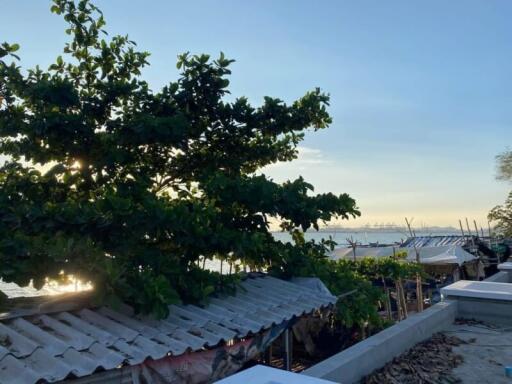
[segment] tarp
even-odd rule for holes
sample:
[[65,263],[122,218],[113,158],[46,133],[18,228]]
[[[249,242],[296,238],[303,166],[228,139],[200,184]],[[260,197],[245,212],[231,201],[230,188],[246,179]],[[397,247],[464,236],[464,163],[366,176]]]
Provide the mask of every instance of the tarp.
[[[450,246],[426,247],[419,248],[417,249],[420,255],[420,263],[425,264],[432,264],[436,265],[445,264],[456,264],[461,265],[467,262],[478,260],[478,257],[466,251],[461,246],[452,245]],[[410,248],[406,250],[408,251],[407,260],[416,261],[416,250]]]
[[232,345],[223,345],[213,349],[199,352],[183,354],[179,356],[169,356],[158,360],[147,359],[144,363],[130,367],[133,384],[143,384],[147,383],[160,384],[174,383],[178,384],[198,384],[215,382],[238,371],[249,361],[258,357],[289,327],[298,319],[294,319],[277,325],[266,331],[258,333],[253,337],[246,338]]
[[[477,260],[478,258],[464,250],[461,246],[452,245],[450,246],[424,247],[418,249],[420,256],[420,263],[425,264],[437,265],[454,264],[462,265],[466,262]],[[356,259],[360,259],[366,257],[380,258],[381,257],[388,257],[393,255],[393,247],[356,247]],[[345,259],[349,260],[353,259],[353,252],[352,248],[337,248],[330,254],[330,259],[334,260]],[[416,252],[414,248],[401,248],[395,247],[395,253],[407,252],[407,260],[412,261],[416,261]]]

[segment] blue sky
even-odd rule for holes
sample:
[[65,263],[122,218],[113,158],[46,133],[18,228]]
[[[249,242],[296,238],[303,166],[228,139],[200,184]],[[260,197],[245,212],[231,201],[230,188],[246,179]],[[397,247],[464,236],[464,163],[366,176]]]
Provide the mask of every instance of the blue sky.
[[[512,144],[512,2],[500,0],[368,1],[240,1],[138,1],[102,0],[96,2],[104,12],[110,34],[127,33],[143,49],[151,52],[151,65],[143,74],[155,89],[177,77],[176,56],[183,52],[219,54],[220,50],[237,61],[233,66],[231,89],[234,96],[246,95],[257,106],[265,94],[291,101],[317,86],[330,93],[333,124],[328,130],[308,134],[301,147],[301,158],[294,163],[273,166],[264,171],[278,181],[303,175],[319,192],[347,192],[357,200],[363,214],[362,218],[345,225],[381,222],[403,223],[403,216],[414,217],[416,222],[431,225],[457,225],[459,218],[468,217],[484,224],[488,210],[505,199],[510,185],[494,181],[494,156]],[[63,20],[49,12],[50,3],[42,0],[0,1],[0,40],[21,43],[21,65],[30,67],[38,63],[45,67],[59,54],[66,39]]]

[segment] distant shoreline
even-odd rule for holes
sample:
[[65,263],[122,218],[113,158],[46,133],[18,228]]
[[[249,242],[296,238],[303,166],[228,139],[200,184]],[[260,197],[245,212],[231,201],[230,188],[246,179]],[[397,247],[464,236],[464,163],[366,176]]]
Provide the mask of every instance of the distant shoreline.
[[[345,227],[324,227],[326,228],[321,228],[317,231],[313,229],[306,231],[309,233],[397,233],[401,233],[408,234],[408,229],[404,227],[355,227],[351,228]],[[417,233],[426,234],[430,233],[435,234],[445,234],[450,233],[457,234],[461,231],[453,227],[430,227],[426,228],[414,228],[413,230]],[[282,231],[272,231],[272,233],[282,233]]]

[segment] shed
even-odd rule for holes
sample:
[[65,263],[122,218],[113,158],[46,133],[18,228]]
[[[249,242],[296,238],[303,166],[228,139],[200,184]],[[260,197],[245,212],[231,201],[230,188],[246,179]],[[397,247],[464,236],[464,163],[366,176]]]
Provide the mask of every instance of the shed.
[[[134,316],[129,310],[115,310],[105,307],[84,307],[71,295],[65,295],[64,299],[47,307],[0,314],[0,383],[17,383],[24,384],[69,381],[80,383],[103,383],[115,381],[120,383],[165,382],[189,382],[198,383],[221,378],[235,372],[249,359],[254,357],[293,324],[294,320],[330,306],[336,302],[336,297],[322,289],[315,289],[313,284],[301,285],[260,274],[251,274],[242,281],[236,295],[210,299],[208,306],[180,305],[170,305],[170,314],[164,321]],[[90,293],[84,292],[79,294],[81,298]]]
[[485,267],[485,273],[488,277],[497,271],[497,264],[507,259],[510,253],[507,247],[501,247],[502,243],[500,241],[488,237],[451,235],[452,236],[433,236],[411,237],[402,244],[401,248],[413,249],[414,248],[450,246],[460,246],[467,252],[472,254],[480,259]]

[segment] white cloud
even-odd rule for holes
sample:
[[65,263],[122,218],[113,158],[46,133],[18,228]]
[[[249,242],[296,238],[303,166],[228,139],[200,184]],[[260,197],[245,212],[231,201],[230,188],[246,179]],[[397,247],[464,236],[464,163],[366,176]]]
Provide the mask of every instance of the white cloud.
[[280,175],[288,173],[292,175],[299,171],[304,171],[322,166],[326,166],[332,163],[324,154],[321,150],[309,147],[297,146],[298,154],[298,158],[290,162],[279,162],[266,167],[261,172],[277,175]]
[[330,161],[326,159],[323,152],[321,150],[312,148],[299,146],[297,149],[298,151],[298,158],[292,163],[296,164],[307,165],[311,165],[326,164]]

